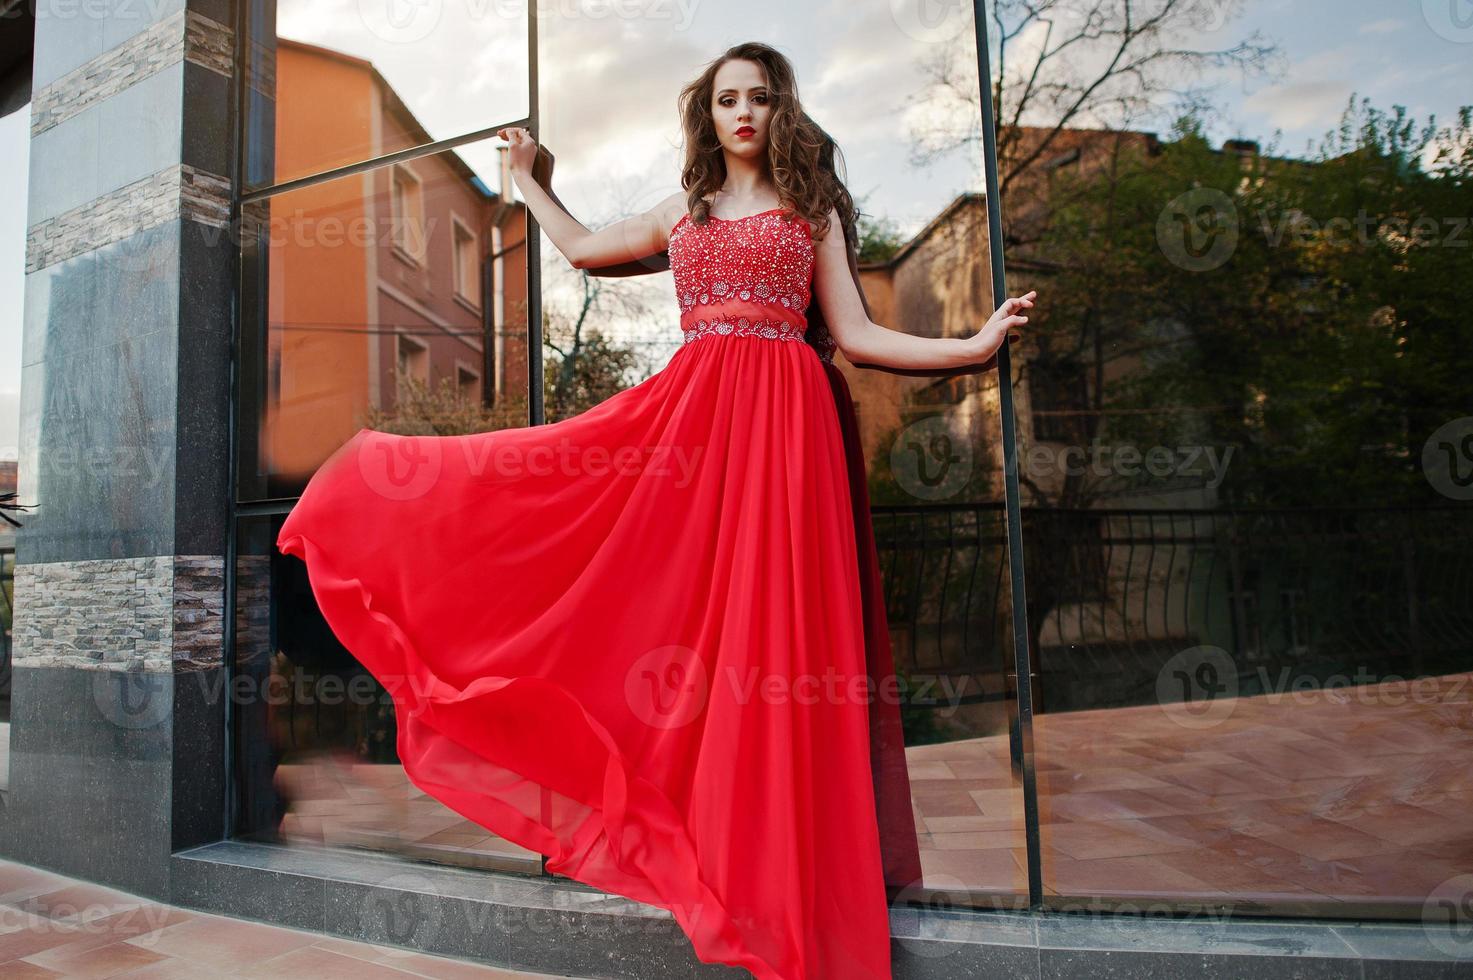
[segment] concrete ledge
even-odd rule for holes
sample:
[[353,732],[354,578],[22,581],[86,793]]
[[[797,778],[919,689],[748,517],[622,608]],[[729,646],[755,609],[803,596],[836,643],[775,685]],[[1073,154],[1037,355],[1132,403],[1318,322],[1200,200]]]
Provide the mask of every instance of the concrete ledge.
[[[504,968],[612,979],[749,977],[745,970],[699,962],[670,913],[561,878],[535,878],[410,862],[379,854],[227,841],[178,852],[170,859],[174,904],[361,940],[477,959]],[[1158,980],[1313,980],[1449,980],[1473,977],[1473,938],[1415,923],[1308,922],[1227,916],[1168,919],[1093,914],[961,911],[895,907],[890,916],[896,980],[948,980],[986,976],[1047,980],[1094,978]]]

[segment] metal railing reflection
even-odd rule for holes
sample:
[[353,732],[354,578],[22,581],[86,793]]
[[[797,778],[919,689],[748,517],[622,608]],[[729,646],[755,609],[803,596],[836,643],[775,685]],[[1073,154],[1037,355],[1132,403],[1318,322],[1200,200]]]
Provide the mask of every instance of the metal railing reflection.
[[[1232,663],[1236,694],[1247,695],[1344,676],[1353,684],[1466,670],[1473,664],[1473,572],[1473,507],[1417,509],[1333,508],[1295,510],[1022,509],[1029,575],[1030,641],[1036,657],[1035,702],[1043,712],[1148,704],[1163,697],[1159,681],[1172,658],[1193,647],[1213,647]],[[872,514],[897,673],[912,686],[903,694],[906,714],[997,702],[1012,696],[1016,680],[1006,677],[1004,652],[1011,639],[1004,511],[1000,503],[873,507]],[[285,749],[350,743],[377,761],[392,761],[393,722],[379,700],[347,718],[318,704],[294,704],[296,684],[286,683],[274,721]],[[350,658],[319,630],[311,643],[295,643],[288,672],[356,673]],[[336,665],[298,662],[303,648],[336,650]]]
[[[1030,609],[1029,639],[1036,658],[1035,705],[1042,712],[1143,704],[1159,699],[1158,680],[1170,658],[1192,647],[1210,646],[1232,660],[1238,694],[1263,693],[1289,678],[1321,682],[1343,674],[1352,683],[1449,672],[1473,664],[1473,594],[1468,557],[1473,541],[1473,507],[1417,509],[1339,508],[1260,510],[1054,509],[1022,508]],[[903,674],[923,673],[977,679],[962,703],[1004,698],[1002,652],[1009,641],[1005,530],[1001,503],[965,505],[876,506],[873,515],[897,664]],[[935,703],[918,697],[907,708]]]

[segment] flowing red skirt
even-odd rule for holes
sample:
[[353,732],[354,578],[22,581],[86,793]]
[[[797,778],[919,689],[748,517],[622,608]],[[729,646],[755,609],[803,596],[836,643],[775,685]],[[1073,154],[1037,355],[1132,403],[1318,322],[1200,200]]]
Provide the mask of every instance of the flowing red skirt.
[[506,839],[547,856],[549,870],[671,912],[702,961],[745,967],[762,980],[860,980],[891,977],[886,887],[914,883],[920,876],[896,705],[872,686],[893,672],[847,385],[807,344],[752,337],[713,336],[686,343],[657,374],[576,416],[552,424],[459,436],[400,436],[362,428],[316,472],[278,534],[279,549],[304,559],[316,600],[334,633],[395,697],[400,758],[408,778],[431,797]]

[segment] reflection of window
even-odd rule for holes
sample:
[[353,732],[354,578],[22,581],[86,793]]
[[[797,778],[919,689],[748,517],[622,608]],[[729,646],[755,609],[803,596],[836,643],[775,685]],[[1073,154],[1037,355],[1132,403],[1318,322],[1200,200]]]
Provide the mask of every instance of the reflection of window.
[[1051,172],[1068,165],[1077,163],[1081,156],[1080,148],[1076,146],[1047,160],[1044,164],[1045,170]]
[[478,307],[480,303],[480,287],[479,260],[476,234],[457,217],[452,217],[453,238],[453,270],[455,295]]
[[462,364],[457,364],[457,388],[461,398],[473,402],[480,399],[480,378],[479,373]]
[[426,250],[423,194],[421,181],[405,166],[401,164],[392,167],[392,210],[394,245],[409,257],[420,263],[424,263]]
[[398,339],[398,353],[397,366],[399,379],[413,378],[425,384],[429,383],[429,353],[427,345],[407,335],[400,335]]
[[1029,391],[1035,440],[1082,444],[1087,438],[1086,425],[1089,406],[1088,384],[1083,371],[1072,365],[1056,363],[1052,364],[1037,361],[1030,365]]

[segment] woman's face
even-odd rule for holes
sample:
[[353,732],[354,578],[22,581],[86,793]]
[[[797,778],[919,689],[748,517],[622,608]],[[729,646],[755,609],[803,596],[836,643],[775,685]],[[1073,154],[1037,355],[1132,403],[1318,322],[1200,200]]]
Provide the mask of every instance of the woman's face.
[[762,67],[758,63],[743,59],[732,59],[719,66],[715,77],[712,112],[718,138],[725,151],[744,157],[755,157],[766,152],[771,101]]

